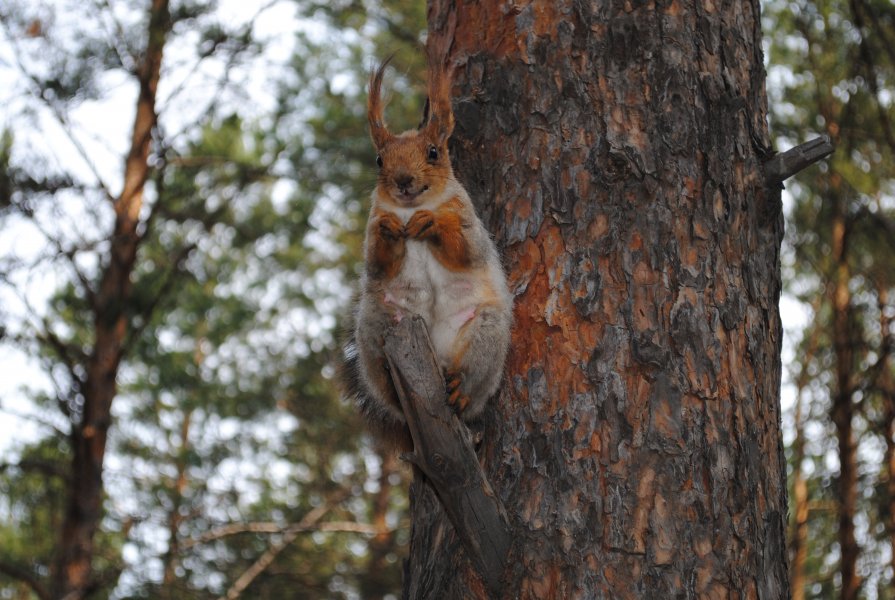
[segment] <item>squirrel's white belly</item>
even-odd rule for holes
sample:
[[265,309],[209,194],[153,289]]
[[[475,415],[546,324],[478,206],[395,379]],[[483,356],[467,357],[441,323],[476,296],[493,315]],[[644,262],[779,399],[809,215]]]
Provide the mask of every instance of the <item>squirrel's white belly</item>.
[[447,367],[455,353],[454,345],[460,329],[474,317],[478,298],[472,282],[468,277],[451,272],[443,267],[432,254],[425,242],[408,240],[401,270],[386,290],[386,302],[403,311],[422,316],[426,322],[434,349],[443,367]]
[[433,300],[435,292],[429,277],[427,262],[432,259],[431,255],[420,242],[408,241],[406,245],[406,250],[401,269],[398,274],[385,288],[385,304],[392,307],[400,313],[417,314],[423,317],[427,323],[431,323]]

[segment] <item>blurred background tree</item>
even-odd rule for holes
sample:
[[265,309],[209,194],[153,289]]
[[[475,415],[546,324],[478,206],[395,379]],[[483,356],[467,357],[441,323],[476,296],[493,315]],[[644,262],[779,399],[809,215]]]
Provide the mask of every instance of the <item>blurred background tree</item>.
[[818,0],[787,2],[770,0],[765,7],[765,30],[769,44],[771,124],[782,148],[820,133],[830,136],[838,151],[819,168],[805,171],[788,185],[792,201],[788,208],[785,271],[789,292],[809,309],[807,323],[794,333],[796,349],[790,370],[797,397],[790,413],[791,573],[794,598],[895,598],[895,463],[893,369],[893,287],[895,283],[895,145],[893,95],[895,80],[895,7],[891,2],[871,0]]

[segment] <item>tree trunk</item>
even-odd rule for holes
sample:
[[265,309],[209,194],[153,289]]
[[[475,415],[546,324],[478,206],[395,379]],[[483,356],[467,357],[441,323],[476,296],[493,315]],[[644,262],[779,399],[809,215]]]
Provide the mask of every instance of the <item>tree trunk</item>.
[[379,479],[379,488],[373,499],[369,521],[378,532],[368,543],[369,553],[367,564],[367,573],[361,582],[361,596],[369,600],[383,600],[394,588],[397,582],[393,580],[393,570],[388,563],[388,555],[395,552],[396,541],[395,532],[387,530],[387,515],[392,504],[391,497],[393,486],[390,479],[400,474],[397,457],[391,452],[382,452],[380,456],[382,461]]
[[[190,450],[190,431],[192,411],[188,410],[184,413],[180,434],[180,446],[178,452],[175,456],[176,476],[171,493],[172,506],[168,514],[168,548],[163,557],[163,575],[162,584],[164,597],[169,600],[174,600],[181,594],[176,584],[178,578],[177,569],[180,562],[180,527],[184,519],[182,511],[187,482],[189,461],[187,454]],[[198,348],[195,355],[200,355]],[[197,364],[202,361],[197,360]]]
[[803,401],[804,385],[797,385],[797,391],[794,421],[795,437],[793,444],[792,476],[793,484],[793,515],[792,532],[790,540],[790,587],[792,594],[792,600],[805,600],[805,565],[807,557],[808,533],[809,498],[807,482],[804,477],[801,465],[804,459],[804,438]]
[[[815,356],[821,331],[819,327],[813,327],[804,349],[800,370],[796,382],[796,398],[794,412],[794,422],[795,438],[792,444],[793,460],[792,458],[793,512],[792,534],[790,540],[790,587],[792,594],[792,600],[805,600],[805,566],[808,554],[808,533],[809,499],[808,486],[802,470],[802,463],[805,457],[804,413],[808,412],[803,402],[805,391],[811,378],[809,367]],[[812,313],[817,316],[819,306],[815,305]]]
[[848,261],[848,220],[845,210],[845,201],[841,187],[841,177],[834,172],[831,176],[832,194],[832,226],[831,255],[834,271],[832,284],[833,330],[833,346],[835,358],[835,385],[832,402],[832,419],[836,430],[840,468],[838,482],[838,538],[840,550],[840,572],[842,580],[840,599],[845,600],[857,600],[860,582],[857,566],[859,550],[855,536],[854,520],[857,502],[857,454],[853,431],[854,406],[852,385],[854,365],[853,344],[849,319],[851,300],[849,288],[850,272]]
[[[778,192],[764,188],[763,163],[769,152],[758,2],[706,4],[677,0],[655,4],[620,0],[592,3],[569,0],[509,4],[495,1],[429,0],[429,43],[444,45],[457,68],[454,87],[457,125],[451,144],[456,170],[502,249],[516,299],[514,335],[506,383],[487,420],[480,452],[492,485],[509,513],[513,542],[504,596],[515,598],[619,598],[732,597],[773,599],[789,597],[785,549],[786,482],[780,431],[779,253],[782,231]],[[484,590],[440,512],[413,509],[414,520],[407,574],[421,598],[484,597]],[[433,503],[432,494],[415,488],[412,503]]]
[[[805,600],[805,565],[808,554],[808,531],[809,499],[807,482],[802,474],[800,463],[804,458],[804,439],[799,439],[795,457],[793,461],[793,486],[794,518],[791,540],[791,580],[792,600]],[[804,433],[800,416],[800,408],[796,408],[797,430],[796,434],[799,438],[803,437]],[[796,401],[801,405],[801,397]]]
[[886,447],[884,455],[884,466],[886,474],[886,492],[883,496],[884,504],[880,508],[885,516],[884,520],[890,548],[890,567],[892,575],[890,577],[890,588],[895,589],[895,385],[890,381],[884,390],[885,404],[885,423],[884,430],[886,437]]
[[55,597],[76,600],[89,594],[93,585],[92,566],[95,534],[102,515],[103,487],[103,463],[111,417],[111,404],[117,392],[116,380],[129,324],[126,312],[131,294],[130,276],[134,266],[139,239],[137,231],[145,184],[148,174],[152,132],[156,124],[155,100],[165,39],[170,27],[168,0],[151,0],[147,47],[137,75],[140,85],[131,145],[125,165],[124,184],[121,194],[113,203],[116,217],[107,261],[93,302],[94,322],[94,345],[86,366],[86,379],[83,389],[83,406],[73,411],[70,439],[72,448],[72,467],[66,511],[53,570]]
[[878,387],[882,397],[883,431],[885,442],[884,461],[885,479],[886,483],[880,513],[882,514],[890,547],[890,566],[891,570],[890,587],[895,591],[895,380],[891,358],[895,347],[895,339],[892,332],[892,321],[888,314],[889,306],[888,288],[884,285],[877,284],[877,293],[881,339],[880,359],[881,365]]

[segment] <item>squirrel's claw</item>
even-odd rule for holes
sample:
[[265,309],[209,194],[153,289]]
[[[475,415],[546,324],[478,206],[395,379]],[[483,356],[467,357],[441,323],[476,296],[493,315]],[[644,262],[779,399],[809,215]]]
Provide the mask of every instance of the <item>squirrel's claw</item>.
[[397,216],[391,213],[385,213],[379,219],[379,232],[382,237],[391,240],[398,240],[404,236],[404,228]]
[[459,373],[447,372],[446,375],[446,388],[449,395],[456,391],[462,383],[462,377]]
[[446,376],[446,390],[448,397],[448,403],[459,415],[467,408],[470,402],[469,396],[461,391],[462,378],[462,374],[449,372]]

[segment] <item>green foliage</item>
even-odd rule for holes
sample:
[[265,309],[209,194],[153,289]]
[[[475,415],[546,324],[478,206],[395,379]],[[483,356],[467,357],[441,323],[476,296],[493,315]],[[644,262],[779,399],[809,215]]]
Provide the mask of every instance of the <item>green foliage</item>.
[[61,512],[64,495],[64,472],[57,467],[66,456],[67,448],[56,440],[48,439],[27,449],[21,456],[18,467],[8,466],[0,480],[0,492],[2,499],[0,514],[4,514],[4,522],[0,532],[2,554],[6,560],[30,569],[37,573],[48,568],[45,558],[52,554],[54,540],[49,535],[34,539],[33,532],[58,530],[61,525]]

